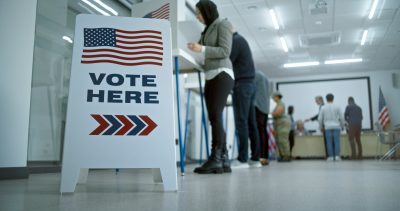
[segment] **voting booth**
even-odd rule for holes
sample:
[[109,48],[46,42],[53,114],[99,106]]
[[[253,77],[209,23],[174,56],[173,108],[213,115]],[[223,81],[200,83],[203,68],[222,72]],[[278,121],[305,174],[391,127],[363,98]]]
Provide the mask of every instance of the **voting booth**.
[[[79,15],[76,20],[74,44],[65,137],[60,193],[74,192],[81,169],[112,168],[151,168],[160,170],[165,191],[177,191],[177,173],[175,151],[175,116],[173,106],[173,82],[172,69],[171,28],[170,23],[166,20],[124,17],[109,17],[93,15]],[[81,178],[87,176],[87,171],[83,171]],[[156,170],[154,176],[158,176]]]
[[[192,52],[187,47],[187,42],[197,42],[199,39],[204,26],[196,20],[186,20],[185,18],[186,2],[185,0],[153,0],[135,4],[132,8],[131,13],[133,17],[142,17],[149,18],[166,19],[171,23],[172,45],[172,51],[175,79],[176,101],[177,123],[177,131],[178,136],[180,165],[181,175],[184,175],[185,168],[184,164],[186,144],[187,138],[186,140],[187,128],[187,124],[182,124],[183,120],[181,113],[181,99],[179,79],[179,74],[184,73],[197,73],[199,84],[198,88],[201,101],[201,123],[204,134],[203,136],[205,140],[206,152],[209,156],[208,125],[203,97],[202,84],[204,82],[201,78],[201,74],[202,68],[198,61],[203,61],[205,57],[201,54]],[[183,125],[186,125],[185,129],[183,129]]]

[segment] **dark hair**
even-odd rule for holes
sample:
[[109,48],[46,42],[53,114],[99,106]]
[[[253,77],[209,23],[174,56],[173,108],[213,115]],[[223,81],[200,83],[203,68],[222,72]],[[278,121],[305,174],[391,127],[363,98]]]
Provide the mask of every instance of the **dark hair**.
[[352,104],[356,103],[355,102],[353,97],[349,97],[348,99],[348,103]]
[[328,102],[332,102],[334,98],[334,95],[330,93],[326,95],[326,99]]
[[294,106],[290,105],[288,108],[288,114],[291,114],[289,115],[293,114],[294,108]]
[[206,28],[204,31],[205,32],[209,25],[211,25],[219,16],[219,15],[216,4],[213,2],[209,0],[200,0],[196,5],[196,6],[199,10],[205,22]]

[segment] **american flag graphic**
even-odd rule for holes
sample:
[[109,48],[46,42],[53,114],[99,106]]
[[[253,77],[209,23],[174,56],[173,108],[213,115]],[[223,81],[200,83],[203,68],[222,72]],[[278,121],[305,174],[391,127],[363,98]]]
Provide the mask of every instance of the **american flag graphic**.
[[147,18],[164,19],[169,19],[169,3],[167,3],[165,4],[156,10],[153,11],[149,13],[144,16],[143,17],[143,18]]
[[161,32],[154,30],[140,30],[130,31],[112,28],[84,28],[84,46],[81,61],[83,64],[106,63],[111,63],[126,66],[151,65],[155,65],[162,66],[163,56],[163,44]]
[[379,123],[382,127],[382,128],[386,128],[388,125],[390,121],[389,113],[388,108],[386,104],[386,102],[383,95],[381,88],[379,88]]
[[277,147],[275,137],[275,132],[273,127],[271,123],[268,123],[267,128],[267,132],[269,139],[268,138],[269,142],[268,146],[269,154],[270,156],[274,154],[275,152],[276,154]]

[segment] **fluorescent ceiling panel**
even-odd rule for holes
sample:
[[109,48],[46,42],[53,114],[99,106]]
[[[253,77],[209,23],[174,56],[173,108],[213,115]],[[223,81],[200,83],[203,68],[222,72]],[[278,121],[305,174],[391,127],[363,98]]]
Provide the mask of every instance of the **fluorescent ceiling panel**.
[[94,1],[103,7],[107,10],[109,11],[116,16],[118,15],[118,12],[117,12],[112,8],[104,3],[100,0],[94,0]]
[[368,17],[370,19],[372,19],[375,13],[377,5],[379,1],[380,0],[374,0]]
[[302,67],[309,66],[316,66],[320,64],[320,62],[316,61],[312,61],[310,62],[306,62],[294,63],[290,63],[284,64],[284,68]]
[[275,12],[273,9],[270,9],[269,12],[271,16],[273,23],[275,29],[278,30],[279,30],[279,26]]
[[106,16],[110,16],[110,14],[101,9],[92,3],[87,0],[83,0],[81,1],[85,3],[100,13]]
[[361,62],[363,61],[362,58],[355,58],[353,59],[348,59],[332,60],[328,60],[323,63],[325,64],[335,64],[350,63]]
[[367,37],[368,31],[369,30],[364,30],[361,41],[360,45],[363,46],[365,43]]

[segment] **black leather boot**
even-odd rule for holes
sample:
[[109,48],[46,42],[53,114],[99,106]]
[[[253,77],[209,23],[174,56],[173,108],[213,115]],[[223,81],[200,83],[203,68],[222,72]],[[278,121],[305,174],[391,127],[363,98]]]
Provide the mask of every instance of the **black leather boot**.
[[222,154],[223,170],[225,173],[229,173],[232,172],[230,165],[230,162],[227,147],[226,149],[226,144],[223,148]]
[[212,152],[210,158],[200,167],[195,168],[194,171],[195,173],[204,174],[209,174],[213,173],[220,174],[224,172],[222,158],[222,150],[220,149],[212,149]]

